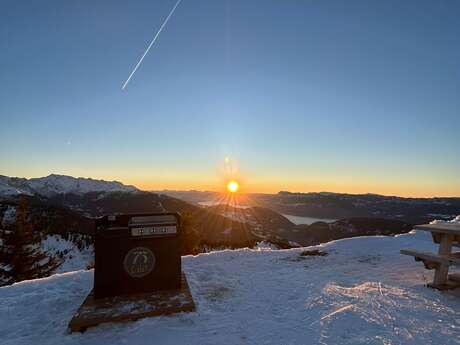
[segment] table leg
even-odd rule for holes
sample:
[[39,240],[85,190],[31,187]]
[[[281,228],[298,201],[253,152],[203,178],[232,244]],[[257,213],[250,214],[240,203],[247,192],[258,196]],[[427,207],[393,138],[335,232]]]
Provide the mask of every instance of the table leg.
[[[447,284],[449,265],[439,264],[435,271],[434,282],[435,286],[443,285]],[[444,234],[441,235],[439,250],[438,253],[441,255],[451,255],[453,236]]]

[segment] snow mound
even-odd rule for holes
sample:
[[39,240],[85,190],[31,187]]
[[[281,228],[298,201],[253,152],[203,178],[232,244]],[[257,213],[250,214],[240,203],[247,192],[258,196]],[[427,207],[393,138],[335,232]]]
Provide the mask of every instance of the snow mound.
[[450,224],[454,223],[456,224],[460,224],[460,215],[457,216],[451,220],[448,221],[444,220],[434,220],[429,224]]
[[132,345],[157,344],[401,344],[458,344],[460,337],[460,294],[453,292],[440,292],[424,286],[432,279],[432,273],[411,258],[398,254],[401,248],[413,247],[422,250],[434,250],[435,246],[427,232],[413,232],[395,237],[364,237],[334,241],[314,248],[329,252],[328,256],[300,256],[304,248],[285,250],[230,250],[183,257],[183,265],[197,308],[194,313],[143,319],[135,322],[100,325],[85,332],[69,334],[66,329],[68,322],[91,289],[93,282],[93,271],[79,271],[54,275],[48,278],[18,283],[8,287],[0,288],[0,333],[3,344],[11,345],[28,344],[128,344]]
[[117,181],[112,181],[96,180],[89,178],[75,177],[51,174],[45,177],[28,179],[3,176],[0,176],[0,196],[8,196],[20,194],[27,194],[31,195],[36,194],[46,196],[68,193],[82,194],[90,192],[115,192],[119,191],[126,192],[131,192],[138,191],[137,187],[125,185]]

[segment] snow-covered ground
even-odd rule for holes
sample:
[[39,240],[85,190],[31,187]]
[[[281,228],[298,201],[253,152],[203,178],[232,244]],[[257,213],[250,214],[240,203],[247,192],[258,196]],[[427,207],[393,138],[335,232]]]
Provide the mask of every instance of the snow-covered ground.
[[0,288],[0,337],[2,345],[35,344],[175,344],[417,344],[460,344],[460,294],[456,292],[441,292],[423,286],[432,279],[432,273],[411,258],[398,254],[401,248],[416,248],[420,250],[434,250],[435,246],[427,233],[411,233],[394,237],[364,237],[334,241],[320,247],[328,256],[299,256],[303,249],[276,250],[230,250],[183,257],[183,268],[187,276],[197,307],[197,312],[166,317],[149,318],[124,324],[107,324],[88,329],[86,333],[68,333],[66,325],[93,286],[93,271],[80,271],[58,274],[48,278],[18,283],[11,286]]
[[335,219],[316,218],[312,217],[296,216],[284,214],[282,214],[283,216],[293,223],[297,225],[304,224],[308,225],[312,224],[316,222],[322,222],[331,223],[337,220]]

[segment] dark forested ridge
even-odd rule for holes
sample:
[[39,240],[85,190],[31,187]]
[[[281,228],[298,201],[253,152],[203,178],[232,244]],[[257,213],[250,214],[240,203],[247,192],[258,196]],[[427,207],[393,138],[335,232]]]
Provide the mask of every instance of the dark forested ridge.
[[[277,194],[249,194],[244,198],[249,203],[243,207],[234,207],[226,205],[203,206],[199,203],[220,199],[215,192],[183,191],[164,191],[159,193],[142,191],[115,181],[111,182],[58,175],[52,175],[38,179],[18,179],[1,176],[0,181],[0,229],[10,231],[16,228],[15,212],[21,200],[28,200],[27,218],[34,230],[42,235],[55,234],[85,242],[82,246],[92,241],[95,218],[104,215],[122,213],[180,212],[184,217],[187,228],[183,253],[187,254],[219,248],[253,247],[260,241],[272,242],[281,248],[303,245],[311,245],[342,238],[366,235],[392,235],[409,231],[413,224],[424,223],[436,218],[450,218],[460,213],[460,198],[433,198],[429,199],[392,197],[370,194],[359,195],[328,193],[297,193],[281,192]],[[339,219],[331,223],[318,222],[308,225],[296,225],[281,214],[320,218]],[[68,234],[83,234],[75,237]]]
[[373,194],[349,194],[327,193],[297,193],[282,192],[272,195],[260,194],[255,197],[259,204],[281,213],[302,216],[337,219],[363,217],[398,219],[413,224],[420,224],[429,222],[435,219],[445,218],[448,219],[460,214],[460,198],[405,198],[393,196],[385,196]]
[[[169,196],[150,192],[134,191],[127,192],[121,191],[82,193],[55,193],[50,196],[21,194],[0,198],[0,230],[3,247],[7,244],[11,247],[11,234],[16,235],[15,231],[25,227],[24,221],[28,220],[26,226],[33,231],[34,242],[37,246],[39,239],[53,234],[64,240],[72,242],[78,250],[92,248],[94,229],[94,219],[102,215],[121,213],[179,212],[183,217],[185,228],[182,250],[183,254],[193,254],[214,249],[250,247],[256,246],[258,242],[264,241],[274,244],[279,248],[314,245],[337,239],[373,235],[393,235],[410,231],[413,225],[402,220],[371,217],[354,217],[341,219],[331,223],[317,222],[310,225],[296,225],[281,214],[270,208],[260,206],[244,207],[234,207],[227,205],[220,205],[205,207]],[[50,259],[54,266],[64,263],[71,254],[65,250],[56,252]],[[10,256],[4,255],[0,267],[9,267]],[[27,211],[20,207],[22,202],[27,202]],[[38,274],[46,274],[46,267]],[[18,219],[22,219],[22,225],[18,223]],[[12,283],[16,278],[8,280]],[[20,209],[20,218],[17,217]]]
[[[259,206],[273,210],[281,214],[285,214],[306,217],[333,219],[356,218],[381,218],[401,220],[407,223],[416,224],[427,223],[435,219],[451,219],[460,213],[460,197],[411,198],[370,194],[347,194],[323,192],[319,193],[302,193],[280,192],[276,194],[248,194],[245,200],[248,206]],[[165,191],[164,193],[193,203],[204,202],[218,199],[217,195],[210,192],[186,191]]]
[[[81,194],[67,193],[54,195],[50,197],[36,196],[20,196],[27,198],[30,205],[30,218],[35,228],[44,234],[55,234],[78,233],[91,235],[94,230],[94,218],[107,214],[149,212],[180,212],[188,217],[188,226],[193,229],[194,239],[189,239],[199,244],[195,252],[207,249],[227,247],[232,248],[251,247],[261,240],[272,242],[283,248],[299,245],[315,244],[339,238],[367,235],[394,234],[409,231],[411,227],[409,223],[403,221],[371,217],[356,217],[343,219],[330,224],[320,222],[309,225],[296,225],[277,212],[267,207],[234,208],[227,205],[219,205],[211,207],[202,207],[165,195],[141,191],[137,192],[93,192]],[[19,197],[10,197],[0,201],[0,217],[7,213],[8,209],[17,206]],[[4,227],[8,227],[7,221]]]

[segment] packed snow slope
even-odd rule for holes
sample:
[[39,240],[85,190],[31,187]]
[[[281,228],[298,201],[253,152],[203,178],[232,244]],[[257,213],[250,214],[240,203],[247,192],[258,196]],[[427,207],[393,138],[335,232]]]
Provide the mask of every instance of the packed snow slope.
[[441,292],[423,286],[432,279],[432,273],[411,258],[399,254],[400,248],[416,248],[420,250],[435,250],[429,234],[413,232],[396,237],[364,237],[335,241],[316,248],[328,252],[327,256],[299,256],[304,249],[276,250],[231,250],[183,257],[183,268],[187,276],[198,310],[193,313],[151,318],[120,324],[107,324],[88,329],[85,333],[68,333],[66,325],[93,286],[93,271],[80,271],[58,274],[41,280],[27,281],[0,288],[0,338],[3,345],[34,344],[127,344],[131,345],[150,344],[344,344],[460,344],[460,294],[456,292]]

